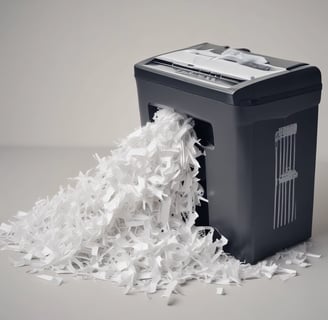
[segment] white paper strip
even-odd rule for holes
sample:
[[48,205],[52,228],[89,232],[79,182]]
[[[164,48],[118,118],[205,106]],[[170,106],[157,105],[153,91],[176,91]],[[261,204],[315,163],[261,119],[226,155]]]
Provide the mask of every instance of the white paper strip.
[[216,290],[216,294],[220,295],[224,295],[225,293],[223,288],[222,287],[218,287]]

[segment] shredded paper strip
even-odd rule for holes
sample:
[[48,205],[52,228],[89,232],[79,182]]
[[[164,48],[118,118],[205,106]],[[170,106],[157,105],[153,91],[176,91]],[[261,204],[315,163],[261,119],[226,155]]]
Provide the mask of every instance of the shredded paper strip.
[[217,294],[222,295],[224,291],[221,285],[234,283],[239,284],[245,279],[258,278],[270,278],[276,273],[284,280],[296,275],[296,271],[285,267],[286,264],[295,264],[302,267],[310,266],[307,260],[306,244],[278,254],[253,266],[241,262],[222,250],[228,240],[223,236],[213,242],[213,227],[196,227],[197,207],[204,200],[204,192],[197,177],[199,166],[197,157],[202,154],[199,141],[193,129],[192,119],[168,109],[161,109],[154,115],[154,121],[128,135],[108,157],[95,156],[98,162],[97,166],[77,176],[73,184],[61,189],[53,197],[38,201],[29,212],[18,212],[12,221],[0,224],[0,238],[2,249],[23,252],[20,259],[14,262],[14,266],[29,266],[29,272],[58,285],[62,283],[60,275],[68,273],[83,279],[109,280],[125,288],[125,293],[138,292],[153,293],[162,289],[169,302],[172,294],[180,292],[180,285],[193,278],[218,285]]

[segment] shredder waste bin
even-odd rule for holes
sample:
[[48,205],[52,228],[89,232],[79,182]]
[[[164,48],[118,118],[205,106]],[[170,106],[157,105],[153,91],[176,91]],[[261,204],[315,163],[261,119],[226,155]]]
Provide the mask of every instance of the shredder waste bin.
[[154,113],[158,108],[170,107],[176,111],[193,117],[197,135],[206,150],[206,157],[201,159],[200,182],[204,188],[208,202],[198,208],[199,217],[196,224],[212,226],[229,239],[227,251],[243,261],[254,263],[280,250],[305,240],[311,236],[313,208],[318,106],[321,95],[321,76],[318,68],[309,64],[281,59],[254,53],[247,49],[237,49],[206,43],[154,56],[135,64],[134,68],[138,94],[141,124],[151,121]]

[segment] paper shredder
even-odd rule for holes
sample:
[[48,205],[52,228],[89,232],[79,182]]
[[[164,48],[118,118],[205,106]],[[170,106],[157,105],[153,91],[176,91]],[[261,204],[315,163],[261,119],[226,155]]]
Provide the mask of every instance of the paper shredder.
[[176,111],[193,117],[197,135],[206,150],[206,157],[201,157],[200,182],[205,190],[208,203],[202,204],[198,209],[199,216],[197,225],[210,225],[228,238],[227,251],[244,262],[254,263],[280,250],[305,240],[311,237],[314,189],[318,106],[321,95],[321,75],[318,68],[309,64],[281,59],[254,53],[247,49],[234,49],[224,46],[203,43],[197,45],[152,57],[135,64],[134,68],[138,92],[140,115],[142,125],[151,120],[154,113],[158,108],[170,107]]

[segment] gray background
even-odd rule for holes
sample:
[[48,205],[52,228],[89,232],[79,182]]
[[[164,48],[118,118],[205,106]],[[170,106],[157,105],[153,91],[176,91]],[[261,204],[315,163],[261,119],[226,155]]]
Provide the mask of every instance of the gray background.
[[[300,1],[277,0],[273,1],[235,0],[213,1],[205,0],[125,1],[33,1],[0,0],[0,145],[33,146],[109,146],[139,125],[136,90],[133,72],[133,63],[156,54],[206,41],[218,44],[249,48],[255,52],[302,61],[316,65],[322,70],[324,86],[327,78],[327,61],[328,43],[326,37],[328,29],[328,2],[324,0]],[[320,113],[318,157],[328,159],[328,148],[324,148],[325,139],[328,135],[328,126],[324,125],[327,120],[326,96],[324,91]]]
[[117,140],[139,126],[138,104],[133,69],[134,63],[152,55],[206,41],[234,47],[246,47],[260,53],[307,62],[318,66],[322,70],[324,88],[319,116],[318,149],[312,251],[321,253],[324,257],[314,261],[311,268],[297,270],[302,275],[284,283],[278,279],[249,281],[241,287],[226,287],[227,296],[215,295],[216,286],[193,282],[185,287],[185,296],[179,296],[174,305],[168,308],[159,293],[150,301],[142,295],[124,296],[121,290],[108,282],[94,281],[75,281],[68,277],[64,286],[56,287],[23,272],[27,270],[13,268],[10,262],[11,254],[0,252],[0,320],[31,319],[35,320],[54,319],[203,319],[327,319],[328,307],[326,302],[328,279],[328,223],[327,206],[328,169],[327,126],[328,113],[326,96],[328,46],[327,41],[328,21],[327,16],[328,2],[324,0],[310,1],[236,1],[170,1],[33,1],[0,0],[0,222],[9,219],[19,209],[28,210],[37,199],[54,194],[60,184],[65,185],[68,177],[74,176],[95,164],[91,156],[95,151],[105,156]]

